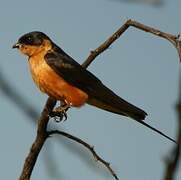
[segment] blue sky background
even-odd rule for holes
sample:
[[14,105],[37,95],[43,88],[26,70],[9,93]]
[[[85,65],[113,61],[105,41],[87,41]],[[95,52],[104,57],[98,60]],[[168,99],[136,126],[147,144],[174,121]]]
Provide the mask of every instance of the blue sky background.
[[[180,14],[181,1],[177,0],[172,1],[166,0],[158,7],[148,3],[126,3],[126,1],[110,0],[78,0],[74,1],[66,0],[56,0],[52,1],[40,0],[25,1],[21,0],[12,1],[8,0],[2,1],[0,7],[1,37],[0,70],[6,77],[13,87],[17,91],[40,112],[46,100],[47,96],[38,91],[31,79],[26,58],[10,48],[22,34],[36,30],[42,31],[49,35],[52,39],[76,60],[81,63],[85,60],[90,50],[94,49],[130,18],[173,34],[181,33]],[[174,106],[177,100],[178,90],[179,62],[176,50],[166,41],[149,34],[130,28],[111,48],[99,56],[88,69],[102,80],[106,85],[123,98],[144,109],[149,115],[146,122],[174,138],[177,124]],[[111,163],[120,179],[129,180],[135,179],[140,180],[162,180],[165,167],[164,160],[174,144],[150,130],[127,118],[112,114],[87,105],[82,108],[70,110],[68,120],[64,123],[57,124],[52,121],[51,126],[62,129],[85,140],[94,146],[103,158]],[[84,179],[109,180],[113,179],[104,167],[94,161],[90,153],[80,146],[62,137],[48,139],[39,157],[32,175],[32,180],[62,180]],[[18,179],[26,156],[36,134],[36,128],[30,120],[0,91],[0,111],[1,115],[0,138],[1,145],[0,162],[1,171],[0,179]],[[177,173],[176,180],[181,180],[181,167]]]

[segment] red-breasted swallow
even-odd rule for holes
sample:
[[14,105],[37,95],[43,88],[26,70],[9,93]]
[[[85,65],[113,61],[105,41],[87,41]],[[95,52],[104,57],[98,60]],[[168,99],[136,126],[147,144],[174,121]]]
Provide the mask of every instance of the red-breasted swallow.
[[143,121],[147,115],[147,113],[141,109],[124,100],[107,87],[94,75],[91,72],[84,68],[71,57],[66,53],[59,47],[45,34],[41,32],[35,31],[26,34],[19,38],[18,42],[12,48],[18,48],[22,54],[28,56],[28,61],[32,76],[35,83],[41,91],[47,94],[47,95],[67,104],[68,106],[73,107],[80,107],[86,103],[97,107],[110,112],[129,117],[146,126],[150,128],[158,133],[175,142],[176,141],[156,129],[147,124]]

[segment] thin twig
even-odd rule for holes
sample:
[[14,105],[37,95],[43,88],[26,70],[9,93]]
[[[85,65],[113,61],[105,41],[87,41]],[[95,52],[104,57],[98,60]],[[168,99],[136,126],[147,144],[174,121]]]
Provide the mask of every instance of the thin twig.
[[56,134],[61,135],[78,143],[82,145],[88,149],[92,154],[96,161],[98,161],[102,163],[109,171],[112,175],[113,176],[114,176],[116,180],[118,180],[118,178],[116,174],[112,168],[111,169],[110,163],[109,163],[100,157],[97,153],[94,148],[94,146],[89,145],[89,144],[81,139],[70,134],[62,131],[56,130],[52,130],[54,131],[49,131],[48,134],[50,136]]
[[83,64],[84,67],[87,67],[96,57],[107,49],[108,49],[111,44],[115,41],[131,26],[146,32],[148,32],[155,35],[156,36],[161,37],[171,42],[177,50],[179,55],[180,61],[181,63],[181,43],[179,39],[179,35],[176,36],[168,33],[163,32],[157,29],[153,28],[149,26],[147,26],[136,21],[129,19],[112,35],[103,43],[97,48],[96,49],[91,51],[88,57],[84,63]]

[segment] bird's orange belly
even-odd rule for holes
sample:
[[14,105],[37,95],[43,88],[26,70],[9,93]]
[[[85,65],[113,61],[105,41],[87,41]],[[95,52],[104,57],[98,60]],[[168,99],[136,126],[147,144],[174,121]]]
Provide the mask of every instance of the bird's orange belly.
[[[40,62],[39,64],[35,63],[35,59],[30,59],[29,62],[33,79],[41,91],[49,95],[49,96],[61,101],[66,101],[67,104],[68,102],[70,106],[79,107],[83,105],[87,100],[88,99],[88,95],[86,93],[79,89],[73,86],[68,83],[61,77],[57,74],[55,73],[53,69],[51,69],[45,61]],[[39,59],[38,59],[39,61],[41,60]]]

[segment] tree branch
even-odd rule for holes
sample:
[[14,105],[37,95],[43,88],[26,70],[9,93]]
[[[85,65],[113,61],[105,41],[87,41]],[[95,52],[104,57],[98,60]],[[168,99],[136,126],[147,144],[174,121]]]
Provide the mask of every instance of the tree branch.
[[[37,135],[35,140],[25,161],[25,162],[22,173],[19,179],[22,180],[29,180],[34,166],[35,166],[36,161],[39,154],[43,145],[48,137],[51,133],[51,132],[47,133],[47,125],[49,121],[49,115],[52,111],[57,101],[50,98],[48,98],[48,99],[38,122],[38,126]],[[180,58],[180,63],[181,61],[181,43],[179,39],[179,36],[175,36],[171,34],[165,33],[161,31],[148,26],[146,26],[130,19],[122,26],[111,36],[102,44],[97,48],[94,50],[90,52],[90,54],[86,60],[82,65],[86,69],[93,61],[97,56],[103,52],[115,41],[131,26],[135,27],[146,32],[148,32],[160,37],[166,39],[172,43],[177,50],[178,53]],[[91,146],[85,142],[80,139],[73,136],[64,132],[52,131],[52,134],[57,134],[57,133],[67,137],[83,145],[91,151],[94,156],[108,168],[111,173],[115,178],[116,179],[118,179],[116,174],[114,172],[110,167],[109,163],[108,163],[98,156],[97,154]]]
[[94,148],[95,147],[88,144],[88,143],[79,138],[65,132],[57,130],[52,130],[54,131],[49,131],[48,134],[50,136],[56,134],[61,135],[78,143],[82,145],[89,150],[92,154],[96,161],[100,161],[109,171],[112,175],[113,176],[114,176],[116,180],[118,180],[118,178],[116,174],[112,168],[111,169],[110,163],[107,162],[98,155]]
[[111,44],[115,41],[131,26],[146,32],[148,32],[155,35],[156,36],[163,38],[171,42],[177,50],[179,55],[180,61],[181,63],[181,41],[179,40],[180,36],[181,35],[177,35],[177,36],[167,33],[161,31],[157,29],[153,28],[149,26],[147,26],[136,21],[129,19],[112,35],[103,43],[97,48],[95,50],[91,51],[88,57],[84,63],[83,64],[84,68],[85,67],[89,66],[96,57],[107,49],[108,49]]
[[178,116],[178,129],[177,140],[178,144],[174,147],[170,155],[166,160],[166,170],[164,179],[167,180],[173,180],[178,166],[181,154],[181,75],[180,78],[180,85],[179,89],[180,95],[179,100],[176,107],[177,112]]
[[38,121],[38,126],[36,139],[35,140],[25,161],[22,173],[19,179],[20,180],[29,180],[30,178],[34,167],[39,154],[48,136],[47,131],[46,131],[49,120],[49,114],[53,109],[56,104],[56,100],[53,99],[49,97],[45,105],[40,117]]

